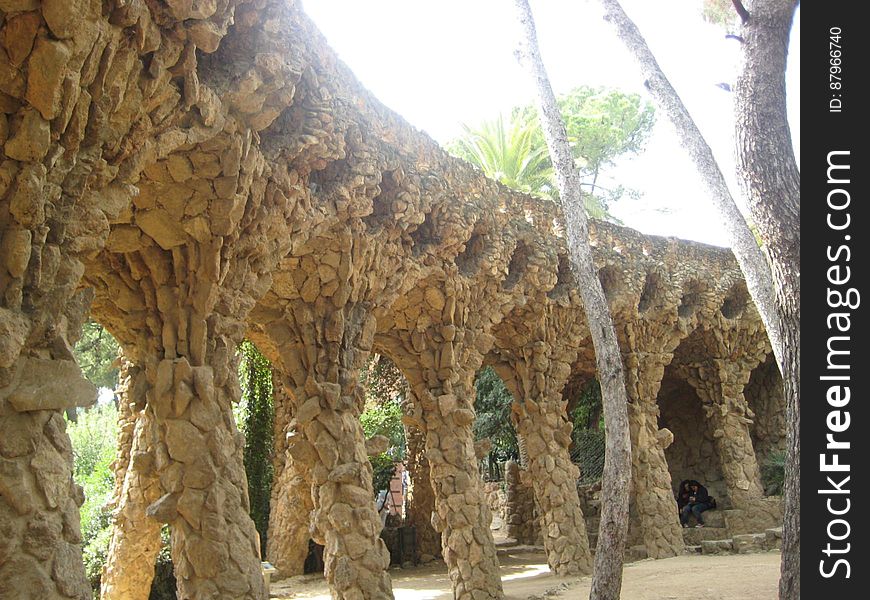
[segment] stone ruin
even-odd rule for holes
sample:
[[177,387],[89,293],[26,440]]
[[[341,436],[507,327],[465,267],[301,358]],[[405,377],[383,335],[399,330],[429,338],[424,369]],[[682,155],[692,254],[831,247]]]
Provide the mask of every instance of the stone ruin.
[[[387,553],[374,507],[369,452],[358,418],[363,405],[357,372],[372,350],[386,354],[401,368],[411,388],[416,520],[429,553],[444,555],[457,599],[501,598],[498,563],[472,435],[473,374],[485,363],[494,366],[516,398],[513,419],[529,453],[528,470],[550,568],[559,575],[589,572],[591,553],[568,450],[571,430],[561,393],[570,376],[595,372],[587,325],[569,270],[558,210],[551,205],[506,189],[448,154],[365,91],[293,0],[0,0],[0,491],[0,598],[90,598],[82,566],[78,509],[84,496],[71,477],[72,455],[62,412],[93,403],[95,389],[82,378],[70,349],[88,315],[106,326],[122,345],[125,359],[113,534],[102,598],[147,599],[162,523],[171,525],[171,550],[180,598],[265,599],[257,533],[250,518],[240,436],[230,410],[240,394],[234,350],[244,337],[254,340],[278,370],[277,473],[269,557],[288,574],[297,564],[298,540],[312,538],[325,546],[325,574],[335,598],[391,598]],[[594,252],[619,335],[626,368],[633,448],[632,533],[654,558],[679,554],[684,547],[673,501],[671,464],[688,472],[701,465],[729,507],[757,517],[763,497],[754,441],[767,453],[781,441],[781,408],[767,339],[730,251],[593,223]],[[703,429],[700,448],[682,438]],[[760,390],[755,408],[744,390]]]

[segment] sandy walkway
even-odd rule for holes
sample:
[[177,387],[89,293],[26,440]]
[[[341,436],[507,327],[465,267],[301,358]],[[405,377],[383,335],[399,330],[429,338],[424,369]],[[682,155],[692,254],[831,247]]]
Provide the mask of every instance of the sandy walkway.
[[[655,561],[649,560],[626,565],[621,600],[742,600],[774,600],[777,596],[780,556],[777,551],[759,554],[712,556],[684,556]],[[589,578],[562,578],[550,576],[544,553],[519,550],[499,557],[506,600],[522,600],[545,595],[566,600],[576,600],[588,598]],[[444,564],[407,569],[396,569],[391,571],[396,600],[451,600],[452,594]],[[273,583],[270,596],[284,600],[295,599],[330,600],[329,592],[321,575],[306,575]]]

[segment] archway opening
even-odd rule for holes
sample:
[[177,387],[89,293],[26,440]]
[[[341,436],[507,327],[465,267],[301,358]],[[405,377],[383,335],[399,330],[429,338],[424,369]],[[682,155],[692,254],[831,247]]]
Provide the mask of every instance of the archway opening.
[[726,484],[721,469],[721,462],[714,441],[713,434],[703,409],[702,401],[689,383],[675,374],[671,366],[667,366],[658,396],[658,402],[660,409],[659,428],[666,428],[672,432],[674,437],[673,443],[665,449],[665,455],[671,477],[672,488],[675,493],[681,481],[694,479],[702,483],[715,498],[721,508],[728,497]]

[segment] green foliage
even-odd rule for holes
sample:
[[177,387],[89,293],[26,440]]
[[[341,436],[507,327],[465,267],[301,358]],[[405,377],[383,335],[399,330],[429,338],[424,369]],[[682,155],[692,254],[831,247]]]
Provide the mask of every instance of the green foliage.
[[402,422],[402,409],[400,404],[396,399],[383,404],[368,405],[359,418],[366,438],[382,434],[390,440],[390,446],[386,454],[390,455],[393,460],[401,461],[404,457],[405,449],[405,439],[404,426]]
[[772,452],[766,459],[761,467],[761,476],[764,489],[765,495],[782,495],[784,486],[785,474],[785,465],[787,461],[787,457],[785,452]]
[[735,23],[740,21],[734,8],[731,0],[703,0],[702,9],[702,16],[704,20],[710,23],[723,26],[727,29],[736,29]]
[[[575,89],[558,99],[577,167],[589,192],[583,196],[587,212],[594,218],[608,218],[607,208],[609,204],[625,194],[637,195],[621,186],[609,190],[602,188],[599,182],[600,176],[618,157],[640,153],[650,135],[655,118],[653,106],[636,94],[583,86]],[[552,167],[535,105],[513,108],[508,124],[503,123],[503,117],[483,123],[475,128],[464,126],[463,136],[447,144],[448,151],[480,167],[487,176],[518,190],[552,200],[559,198]]]
[[82,552],[85,574],[92,589],[97,597],[100,588],[102,572],[107,559],[108,550],[111,539],[112,528],[109,525],[98,531],[88,542],[83,544]]
[[73,475],[76,482],[84,488],[86,499],[80,510],[83,537],[86,543],[97,536],[108,524],[109,515],[103,510],[103,506],[111,499],[114,482],[112,464],[116,456],[116,441],[118,433],[117,410],[112,402],[95,406],[82,412],[75,423],[68,423],[68,432],[72,443],[74,460]]
[[118,369],[114,364],[119,352],[118,342],[98,323],[89,321],[84,324],[81,337],[74,347],[74,355],[85,377],[96,386],[114,389],[118,382]]
[[263,555],[265,550],[270,509],[270,500],[273,471],[272,463],[274,410],[271,366],[269,362],[250,341],[245,340],[241,345],[239,351],[241,358],[239,369],[239,375],[242,392],[243,417],[240,429],[245,434],[244,464],[247,477],[251,516],[259,533]]
[[169,526],[164,525],[161,531],[162,546],[157,558],[155,566],[155,574],[150,593],[149,600],[176,600],[177,596],[176,594],[177,584],[172,563],[170,549],[170,533]]
[[389,485],[395,471],[396,465],[396,461],[386,452],[381,454],[369,457],[373,470],[372,480],[375,497],[377,497],[378,492],[381,490],[389,489]]
[[387,489],[395,470],[396,463],[404,459],[406,444],[404,425],[402,421],[403,411],[402,406],[408,395],[406,380],[393,362],[383,355],[373,354],[360,373],[360,382],[365,392],[365,409],[359,417],[366,439],[380,434],[390,439],[390,445],[387,451],[369,458],[373,471],[373,487],[376,496],[380,490]]
[[597,379],[592,379],[585,384],[579,391],[579,398],[569,417],[573,424],[575,433],[586,429],[597,430],[603,428],[602,411],[602,397],[599,383]]
[[513,396],[507,389],[504,383],[492,367],[486,366],[478,371],[475,381],[476,396],[474,406],[476,414],[473,429],[475,439],[489,438],[493,444],[490,453],[490,462],[501,462],[512,458],[516,459],[519,455],[517,439],[511,420],[511,405],[513,401]]
[[114,481],[112,464],[116,457],[116,441],[118,433],[118,413],[113,403],[97,405],[80,413],[76,422],[67,423],[67,430],[72,444],[74,460],[73,471],[74,480],[84,488],[85,501],[80,509],[83,555],[87,577],[94,588],[98,588],[102,569],[106,559],[111,534],[110,513],[106,506],[112,498]]
[[463,124],[463,136],[449,144],[448,151],[480,167],[486,176],[502,183],[508,187],[530,194],[545,197],[552,196],[552,171],[546,146],[538,143],[534,124],[525,119],[512,119],[505,128],[504,118],[500,115],[496,120],[482,122],[476,129]]

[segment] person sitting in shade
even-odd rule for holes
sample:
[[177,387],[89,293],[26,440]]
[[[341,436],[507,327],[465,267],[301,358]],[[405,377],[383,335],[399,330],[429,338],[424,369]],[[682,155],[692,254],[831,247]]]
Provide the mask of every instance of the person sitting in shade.
[[703,527],[704,525],[702,514],[705,511],[715,507],[715,501],[709,494],[706,488],[698,482],[693,480],[689,482],[687,487],[689,491],[688,502],[682,507],[680,515],[680,520],[683,527],[689,527],[689,519],[690,515],[694,515],[697,523],[695,527]]

